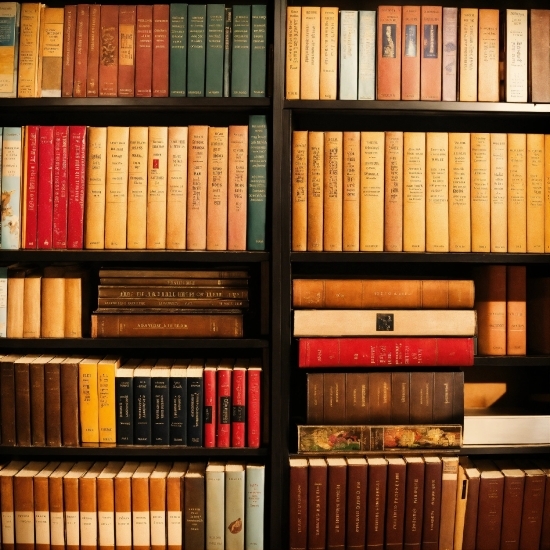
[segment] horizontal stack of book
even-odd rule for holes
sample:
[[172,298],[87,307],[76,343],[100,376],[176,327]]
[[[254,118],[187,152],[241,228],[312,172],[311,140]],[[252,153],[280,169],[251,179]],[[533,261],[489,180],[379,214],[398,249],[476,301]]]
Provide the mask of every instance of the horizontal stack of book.
[[38,462],[11,461],[0,470],[0,490],[3,514],[17,519],[2,524],[2,541],[13,541],[14,546],[54,546],[62,550],[78,547],[85,548],[160,548],[204,550],[218,543],[223,548],[263,548],[264,531],[265,466],[261,464],[181,462]]
[[243,310],[248,308],[248,272],[244,270],[223,271],[219,270],[149,269],[127,268],[117,269],[104,268],[99,271],[98,308],[92,313],[91,328],[91,337],[195,337],[234,338],[243,336]]
[[2,415],[1,444],[8,446],[56,446],[177,445],[201,447],[238,447],[259,448],[261,441],[261,362],[257,359],[232,358],[214,359],[122,359],[116,356],[95,356],[91,357],[11,354],[0,357],[0,411]]
[[549,195],[544,193],[550,157],[550,134],[435,132],[375,132],[293,131],[292,158],[292,249],[296,251],[483,252],[538,253],[550,252]]
[[510,546],[529,549],[546,548],[550,543],[550,462],[546,460],[471,460],[467,457],[439,456],[412,456],[371,457],[290,458],[289,530],[290,546],[294,550],[344,548],[403,548],[460,548],[464,550],[477,550]]
[[3,127],[2,156],[2,219],[1,242],[3,249],[170,249],[211,250],[264,250],[267,177],[267,128],[265,115],[250,115],[248,125],[224,127],[193,126],[185,127],[117,127],[43,126]]
[[506,9],[501,15],[498,9],[465,8],[434,6],[381,6],[376,10],[340,10],[336,7],[287,6],[286,35],[286,98],[290,100],[400,100],[518,102],[550,103],[550,56],[549,52],[550,10],[536,9]]
[[0,97],[266,97],[267,14],[266,5],[237,5],[232,7],[219,4],[91,5],[85,4],[50,7],[40,3],[1,2],[0,12],[7,34],[5,43],[6,61],[0,72],[1,82]]

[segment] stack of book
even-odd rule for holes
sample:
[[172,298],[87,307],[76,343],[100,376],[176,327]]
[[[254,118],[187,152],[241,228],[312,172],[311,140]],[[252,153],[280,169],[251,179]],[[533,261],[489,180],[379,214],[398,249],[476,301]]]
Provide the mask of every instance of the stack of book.
[[160,548],[204,550],[217,543],[228,548],[262,548],[264,536],[265,465],[233,462],[202,463],[198,462],[38,462],[11,461],[0,470],[0,490],[3,514],[26,519],[2,523],[2,541],[12,540],[16,547],[27,545],[40,547],[53,545],[62,550],[74,548],[115,548]]

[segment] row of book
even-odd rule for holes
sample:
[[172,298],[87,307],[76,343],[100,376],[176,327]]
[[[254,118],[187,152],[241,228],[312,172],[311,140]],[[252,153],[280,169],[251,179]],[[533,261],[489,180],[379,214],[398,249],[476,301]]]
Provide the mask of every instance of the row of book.
[[250,115],[248,126],[213,127],[203,126],[175,127],[122,127],[34,126],[3,128],[2,161],[2,248],[77,249],[180,249],[203,250],[263,250],[265,246],[265,223],[267,176],[267,129],[265,115]]
[[550,164],[550,136],[541,134],[506,134],[443,132],[386,132],[294,131],[292,147],[292,249],[298,251],[510,252],[515,253],[542,253],[550,251],[550,202],[546,191]]
[[498,9],[465,8],[434,6],[381,6],[376,10],[346,10],[335,7],[287,6],[286,31],[286,98],[290,100],[401,100],[515,102],[550,103],[550,56],[548,52],[550,24],[550,10],[532,9],[507,9],[501,15]]
[[406,456],[371,457],[290,458],[289,530],[290,548],[297,550],[343,548],[453,548],[457,550],[487,550],[498,548],[542,549],[550,547],[550,463],[546,459],[494,460],[448,456]]
[[0,409],[2,416],[1,443],[7,446],[54,446],[176,445],[200,447],[241,447],[258,448],[261,443],[261,363],[258,359],[232,358],[213,359],[155,358],[123,359],[115,355],[87,357],[33,354],[27,355],[12,354],[0,357]]
[[0,97],[262,97],[266,96],[267,23],[266,5],[186,4],[124,5],[80,4],[53,8],[40,3],[1,2],[0,10],[7,36],[3,45],[6,57],[1,72]]
[[160,548],[204,550],[215,547],[240,550],[247,548],[262,549],[264,536],[265,465],[234,462],[96,462],[86,461],[66,462],[14,461],[0,468],[0,489],[2,515],[14,519],[2,522],[2,542],[7,549],[52,547],[61,550],[76,548]]

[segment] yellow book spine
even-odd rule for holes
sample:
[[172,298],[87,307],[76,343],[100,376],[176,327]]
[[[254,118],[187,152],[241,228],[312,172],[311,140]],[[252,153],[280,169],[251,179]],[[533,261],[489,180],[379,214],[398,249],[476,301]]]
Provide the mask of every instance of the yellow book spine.
[[448,160],[448,134],[439,132],[428,132],[426,138],[426,252],[449,252],[449,224],[448,205],[449,201]]
[[422,132],[404,132],[404,150],[403,221],[403,250],[407,252],[425,252],[425,232],[426,210],[425,204],[426,186],[425,176],[426,160],[426,134]]
[[207,239],[206,246],[207,250],[227,250],[227,204],[228,182],[228,128],[210,127],[208,134],[208,157],[207,180]]
[[308,204],[307,200],[308,150],[308,131],[294,131],[292,142],[292,251],[303,251],[307,250],[307,216]]
[[43,14],[41,30],[41,56],[42,62],[41,85],[41,97],[61,97],[63,53],[63,37],[64,15],[64,8],[45,7]]
[[324,197],[324,133],[316,131],[309,132],[307,168],[308,172],[307,177],[307,251],[323,251],[323,213],[324,209],[323,205]]
[[338,52],[338,29],[339,9],[332,7],[321,7],[320,16],[321,29],[320,46],[321,57],[320,64],[320,81],[319,83],[321,100],[333,100],[337,99],[337,74]]
[[491,142],[490,147],[490,162],[491,168],[490,172],[491,220],[491,225],[490,229],[491,237],[491,252],[507,252],[507,134],[495,134],[490,135]]
[[486,101],[499,102],[499,9],[479,9],[479,26],[478,69],[478,101]]
[[320,7],[303,6],[302,9],[301,28],[300,87],[300,99],[319,100],[320,96],[320,88],[319,88],[320,76]]
[[164,249],[166,248],[167,174],[168,146],[168,127],[149,127],[148,181],[147,182],[147,249]]
[[360,132],[344,132],[343,137],[343,251],[359,251],[359,246],[360,203]]
[[286,12],[287,19],[286,22],[286,62],[285,66],[286,80],[286,99],[290,100],[295,99],[300,99],[300,60],[301,56],[300,52],[301,48],[301,16],[302,8],[297,6],[288,6]]
[[247,203],[248,143],[248,126],[244,125],[229,126],[228,143],[228,208],[228,250],[246,250]]
[[472,235],[472,252],[489,252],[491,247],[491,135],[487,133],[473,133],[471,136],[471,213]]
[[471,248],[470,203],[470,133],[449,133],[449,252],[470,252]]
[[343,132],[325,132],[325,139],[324,164],[324,211],[323,234],[323,249],[326,251],[342,251],[343,235],[342,217],[343,213],[343,203],[342,199],[343,183]]
[[148,142],[148,127],[139,127],[130,127],[129,136],[128,192],[127,221],[127,248],[132,249],[146,249],[146,224],[144,221],[147,215],[147,164]]
[[120,360],[106,358],[98,363],[97,368],[97,382],[98,404],[99,439],[99,443],[116,444],[116,412],[115,389],[115,377],[116,369],[120,364]]
[[389,251],[398,252],[403,250],[403,132],[386,132],[385,137],[385,190],[384,213],[384,250]]
[[20,28],[19,51],[18,91],[17,96],[21,98],[27,97],[38,97],[38,89],[37,85],[39,49],[40,25],[41,5],[38,3],[24,3],[21,5]]
[[79,402],[80,416],[81,438],[82,443],[99,443],[99,415],[98,386],[98,359],[85,359],[79,363]]
[[545,223],[544,210],[544,181],[545,159],[544,134],[527,134],[527,156],[526,160],[527,188],[527,253],[543,253],[545,248],[544,235],[544,227]]
[[544,193],[545,224],[545,251],[546,253],[550,252],[550,135],[546,134],[544,138],[545,148],[545,170]]
[[187,182],[188,134],[188,127],[168,127],[168,155],[167,178],[167,220],[166,249],[186,249],[187,213]]
[[527,176],[526,155],[527,151],[526,134],[508,134],[508,196],[508,252],[513,253],[522,253],[527,251],[527,222],[526,218],[527,212],[526,204],[527,198],[526,180]]

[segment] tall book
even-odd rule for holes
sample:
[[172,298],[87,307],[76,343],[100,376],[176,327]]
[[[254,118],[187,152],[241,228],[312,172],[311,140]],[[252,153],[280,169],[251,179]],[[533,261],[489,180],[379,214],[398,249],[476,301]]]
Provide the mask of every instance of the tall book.
[[421,6],[422,39],[423,45],[421,59],[421,73],[420,96],[420,100],[441,101],[442,51],[442,6]]
[[327,502],[327,483],[328,467],[325,458],[308,458],[307,504],[308,509],[307,516],[307,532],[308,548],[324,548],[326,543]]
[[183,482],[188,466],[188,462],[175,462],[167,477],[167,493],[166,497],[167,519],[167,545],[169,550],[181,550],[183,547],[183,529],[184,525],[183,510],[183,491],[184,487]]
[[251,5],[234,5],[232,12],[232,29],[231,72],[231,97],[249,97],[250,93],[251,23]]
[[[43,5],[40,3],[25,3],[21,5],[20,16],[20,25],[19,48],[18,56],[19,62],[17,84],[17,97],[39,97],[39,83],[38,79],[39,61],[39,53],[40,23],[43,12]],[[8,45],[9,50],[11,54],[11,46]]]
[[53,178],[53,224],[52,229],[53,233],[52,248],[57,249],[67,249],[67,243],[68,201],[68,166],[69,144],[69,126],[54,126],[54,155]]
[[225,10],[224,4],[207,4],[206,19],[206,54],[205,97],[223,97],[223,66],[224,44],[224,32]]
[[388,483],[388,464],[386,458],[378,457],[369,457],[368,461],[367,504],[366,548],[375,548],[384,544],[386,517],[387,485]]
[[153,6],[139,4],[136,8],[136,34],[135,57],[135,97],[152,97],[152,64],[153,54],[152,50],[153,38]]
[[170,88],[170,97],[185,97],[187,94],[186,84],[187,70],[187,19],[188,5],[185,3],[170,3],[170,62],[169,74]]
[[79,364],[79,400],[81,435],[81,440],[83,444],[99,444],[99,413],[98,386],[98,363],[100,359],[98,356],[85,358]]
[[358,10],[340,10],[340,16],[339,41],[340,46],[339,51],[339,70],[340,74],[345,74],[347,78],[341,78],[339,84],[339,92],[338,97],[342,100],[358,100]]
[[389,548],[396,548],[401,547],[404,543],[404,530],[405,508],[406,486],[406,464],[403,457],[387,457],[387,487],[385,536],[386,546]]
[[454,542],[455,522],[457,502],[458,469],[459,461],[459,457],[454,457],[442,456],[441,498],[440,521],[439,548],[449,550],[453,549]]
[[99,438],[100,444],[107,445],[116,445],[116,413],[115,382],[116,372],[120,367],[120,358],[111,355],[106,357],[98,362],[97,370],[98,384],[99,426]]
[[544,163],[545,149],[544,134],[527,134],[526,151],[526,214],[527,230],[526,237],[527,241],[526,250],[529,253],[543,253],[545,248],[544,231],[545,220],[544,215],[544,172],[545,168]]
[[67,249],[80,249],[84,248],[84,218],[85,208],[84,203],[85,195],[86,173],[86,152],[87,130],[85,126],[69,126],[69,153],[68,176]]
[[190,364],[187,370],[187,431],[188,445],[201,447],[203,445],[204,429],[204,390],[203,373],[204,371],[203,360],[199,359],[193,359]]
[[132,477],[139,465],[139,462],[125,462],[121,469],[116,475],[114,482],[114,486],[115,496],[114,501],[115,523],[115,546],[117,550],[127,550],[132,548]]
[[49,491],[49,479],[52,474],[60,464],[58,461],[51,461],[33,478],[33,491],[35,500],[34,505],[34,525],[35,539],[34,543],[37,550],[49,550],[51,547],[51,537],[50,533],[51,529],[50,514]]
[[343,183],[342,187],[343,197],[343,208],[342,212],[343,228],[342,249],[345,251],[359,251],[360,204],[360,132],[343,132],[343,164],[342,169]]
[[327,478],[327,541],[327,548],[336,549],[345,547],[346,533],[345,527],[346,523],[347,480],[347,464],[345,458],[341,457],[327,458],[327,467],[328,471]]
[[153,7],[153,35],[152,78],[152,97],[168,97],[169,93],[169,61],[170,45],[169,30],[170,6],[167,4],[155,4]]
[[82,541],[80,530],[81,526],[80,513],[79,484],[80,480],[92,466],[93,462],[79,462],[75,463],[67,473],[63,476],[63,499],[65,522],[65,547],[69,550],[74,550],[79,549]]
[[526,338],[527,333],[526,314],[526,292],[527,288],[526,275],[526,266],[506,266],[506,355],[525,355],[527,351]]
[[41,24],[41,32],[40,47],[42,62],[41,87],[41,97],[61,97],[63,58],[63,40],[64,8],[45,7]]
[[337,251],[342,251],[343,243],[343,202],[342,198],[343,192],[343,132],[325,132],[324,149],[324,174],[325,174],[323,206],[323,250],[332,252]]
[[100,45],[101,49],[99,63],[98,81],[99,97],[117,97],[118,91],[118,69],[119,37],[119,5],[102,5],[100,19]]
[[135,367],[139,365],[140,360],[128,360],[123,365],[116,369],[115,376],[115,395],[116,417],[116,441],[118,445],[132,444],[134,439],[133,412],[133,377]]
[[441,510],[442,482],[442,459],[438,456],[427,456],[423,458],[425,463],[424,482],[424,501],[422,531],[422,548],[427,550],[439,548],[439,541]]
[[307,250],[307,222],[308,204],[307,200],[308,172],[308,131],[294,131],[292,137],[292,246],[292,250],[299,251],[303,251]]
[[320,94],[319,98],[329,100],[337,98],[338,51],[339,36],[338,21],[338,8],[325,7],[321,7],[320,20],[320,56],[321,54],[319,84]]
[[92,4],[91,3],[89,13],[88,55],[87,62],[86,91],[86,97],[98,97],[99,93],[99,59],[101,46],[100,41],[100,26],[101,6]]
[[134,369],[133,388],[134,403],[133,404],[134,430],[134,444],[148,445],[152,444],[152,435],[151,396],[151,369],[154,364],[154,360],[146,360]]
[[459,84],[459,101],[477,101],[478,93],[477,87],[478,83],[478,41],[479,23],[478,25],[479,12],[478,8],[462,8],[460,12],[460,61]]
[[217,406],[217,368],[219,363],[219,359],[213,358],[206,359],[203,377],[204,393],[203,391],[204,403],[204,447],[212,448],[216,446],[217,412],[216,408]]
[[[545,103],[550,102],[550,79],[548,78],[550,69],[550,52],[546,46],[548,34],[550,33],[550,10],[546,9],[530,9],[530,28],[531,38],[529,42],[529,73],[531,76],[531,101],[535,103]],[[22,22],[23,20],[23,10],[22,12]]]
[[90,10],[90,4],[77,4],[75,48],[74,57],[74,78],[72,91],[74,97],[86,97],[87,73],[88,65],[89,32]]
[[133,543],[131,547],[137,550],[147,550],[151,548],[151,514],[150,505],[151,499],[150,482],[150,478],[156,466],[155,462],[141,462],[133,474],[131,480],[131,499],[132,521],[132,537]]
[[97,549],[99,540],[98,521],[97,482],[97,478],[106,465],[106,462],[95,462],[79,480],[78,485],[80,524],[80,548],[83,550],[88,550]]
[[449,142],[449,252],[471,252],[470,195],[470,133],[449,132]]
[[226,467],[223,463],[209,462],[206,468],[205,474],[206,496],[206,521],[205,530],[206,544],[208,548],[214,548],[219,547],[220,549],[225,547],[225,514],[220,512],[224,510],[225,502],[225,487],[226,483],[225,479],[226,475],[225,471]]
[[150,503],[149,502],[151,527],[151,550],[159,550],[166,549],[167,541],[167,477],[173,465],[167,461],[163,463],[158,463],[149,478]]
[[527,141],[526,134],[508,134],[507,192],[508,252],[513,253],[521,253],[527,251],[527,183],[526,179],[527,173]]
[[227,233],[227,250],[246,250],[247,226],[247,198],[248,160],[248,125],[231,125],[228,132],[228,178]]
[[147,225],[143,221],[147,215],[147,202],[148,158],[149,128],[142,126],[132,126],[129,131],[128,148],[128,184],[127,221],[127,235],[126,240],[128,249],[145,249],[147,240]]
[[422,541],[423,507],[424,509],[424,484],[425,464],[422,457],[407,456],[403,457],[406,463],[406,497],[403,541],[406,548],[420,550]]
[[199,5],[189,4],[188,9],[187,55],[187,93],[188,97],[204,97],[205,93],[205,75],[206,53],[206,4]]
[[507,102],[527,102],[528,98],[528,11],[524,9],[507,9],[506,14],[505,37],[505,86],[506,91],[505,96]]
[[39,140],[39,131],[40,127],[34,125],[25,127],[23,166],[23,203],[22,240],[21,244],[22,248],[33,249],[37,248],[37,210],[38,174],[39,166],[38,162]]
[[170,358],[159,359],[151,371],[151,396],[152,418],[152,443],[155,445],[169,445],[169,437],[170,428],[169,409],[170,405],[170,373],[172,365],[174,361]]
[[205,478],[206,463],[197,463],[190,463],[184,479],[184,513],[185,521],[183,531],[184,548],[203,548],[205,544],[206,503]]
[[377,31],[377,89],[376,98],[379,100],[397,100],[401,99],[401,44],[402,10],[401,6],[378,6]]
[[384,251],[399,252],[403,250],[403,184],[404,180],[403,163],[403,132],[385,132],[385,197],[384,220]]
[[308,133],[307,174],[307,251],[323,251],[323,207],[324,195],[323,191],[324,183],[324,133],[313,131]]
[[21,191],[22,173],[22,127],[3,127],[1,162],[2,213],[1,220],[1,249],[17,249],[21,247],[21,201],[22,195]]
[[170,444],[176,444],[185,445],[187,441],[187,361],[176,360],[171,369],[170,376],[169,400],[170,398],[169,417],[170,427],[169,431],[170,435]]
[[148,143],[149,145],[147,183],[147,240],[146,245],[148,249],[165,249],[166,247],[167,175],[168,147],[168,128],[152,126],[149,129]]
[[490,136],[490,163],[491,167],[490,176],[490,191],[491,203],[490,207],[491,215],[490,220],[491,252],[506,252],[508,244],[508,231],[507,216],[508,202],[507,195],[508,191],[507,178],[508,174],[507,169],[507,160],[508,156],[507,143],[507,134],[502,134],[492,133]]
[[359,50],[358,57],[358,100],[374,100],[376,96],[376,80],[375,76],[376,58],[376,11],[372,10],[359,10],[359,31],[358,46]]
[[62,76],[61,97],[73,97],[74,70],[75,56],[76,34],[77,5],[66,5],[64,8],[64,14],[63,37],[62,41],[63,45],[63,57]]
[[169,126],[168,131],[167,190],[166,223],[166,249],[186,249],[187,211],[188,145],[188,128],[181,126]]
[[420,50],[421,44],[420,39],[421,35],[420,30],[420,6],[404,6],[402,12],[402,23],[401,76],[401,98],[404,100],[420,100]]
[[425,161],[426,157],[426,135],[422,132],[404,132],[403,163],[404,180],[403,185],[403,250],[409,252],[425,252],[426,240],[425,228],[426,222],[426,205],[425,201],[426,183]]
[[504,477],[501,471],[488,459],[475,460],[475,465],[480,472],[479,497],[477,519],[476,542],[475,548],[479,550],[489,549],[495,547],[497,542],[500,544],[501,538],[502,516],[504,481]]
[[491,133],[471,133],[471,252],[489,252],[491,248]]
[[117,92],[119,97],[133,97],[135,90],[135,54],[136,32],[136,5],[120,6],[119,11],[118,40],[118,63]]
[[496,9],[479,9],[479,41],[478,82],[478,101],[491,101],[495,102],[499,101],[499,11]]
[[226,358],[221,360],[217,370],[217,407],[217,414],[216,447],[229,447],[231,443],[231,422],[232,400],[232,377],[234,360]]
[[115,550],[115,478],[122,468],[125,463],[118,461],[110,461],[98,475],[96,480],[97,502],[98,543],[100,550]]
[[245,489],[245,515],[246,519],[245,528],[245,545],[252,550],[261,550],[263,546],[265,495],[265,465],[247,464],[245,467],[245,478],[246,482]]
[[301,50],[301,28],[302,8],[298,6],[287,6],[286,11],[286,39],[285,74],[286,78],[285,87],[285,96],[287,100],[300,99]]
[[39,133],[39,145],[38,154],[39,160],[37,206],[40,216],[37,220],[37,248],[42,249],[48,249],[52,248],[53,234],[53,173],[54,151],[54,126],[40,126]]
[[308,459],[293,457],[289,459],[289,485],[290,489],[289,504],[289,542],[290,548],[294,550],[305,549],[307,545],[308,521]]
[[502,472],[504,479],[502,513],[501,548],[519,548],[519,544],[521,525],[521,513],[519,513],[523,506],[523,498],[525,486],[525,473],[519,468],[512,461],[500,459],[495,461],[495,466]]
[[208,160],[208,126],[189,126],[188,137],[189,148],[188,165],[187,208],[187,248],[191,250],[206,250],[207,202]]
[[225,544],[225,548],[229,550],[236,550],[244,547],[244,536],[248,519],[245,515],[245,491],[246,483],[245,478],[246,472],[243,464],[238,463],[228,462],[225,467],[225,523],[226,527]]
[[457,97],[457,82],[458,60],[458,8],[454,7],[443,7],[443,21],[442,38],[443,42],[442,61],[442,101],[456,101]]
[[301,12],[300,80],[300,99],[318,100],[320,97],[319,80],[320,72],[320,39],[321,35],[320,30],[320,7],[303,6]]

